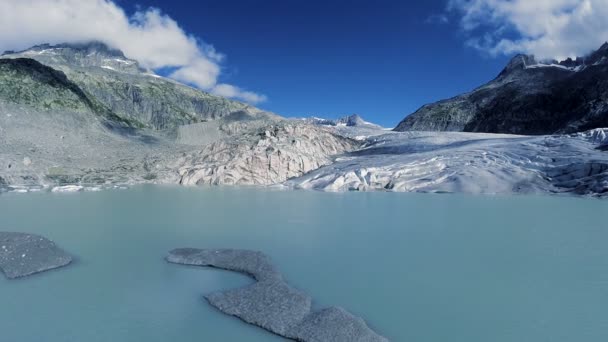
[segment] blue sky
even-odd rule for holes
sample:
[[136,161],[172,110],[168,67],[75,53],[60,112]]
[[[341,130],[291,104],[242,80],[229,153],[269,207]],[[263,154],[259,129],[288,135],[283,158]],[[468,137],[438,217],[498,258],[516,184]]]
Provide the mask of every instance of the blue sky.
[[116,3],[131,13],[138,7],[157,7],[174,19],[187,32],[204,40],[226,56],[222,64],[221,81],[236,84],[266,95],[268,100],[258,106],[285,116],[310,116],[336,117],[344,114],[359,113],[367,119],[391,128],[423,104],[453,96],[472,89],[495,77],[506,63],[507,57],[491,57],[465,45],[465,38],[454,18],[447,24],[428,18],[445,11],[446,1],[355,1],[222,0],[190,1],[121,0]]

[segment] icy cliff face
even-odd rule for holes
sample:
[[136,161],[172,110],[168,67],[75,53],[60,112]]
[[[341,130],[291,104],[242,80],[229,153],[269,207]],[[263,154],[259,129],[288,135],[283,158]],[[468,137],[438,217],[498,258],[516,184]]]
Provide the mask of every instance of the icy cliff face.
[[518,193],[556,193],[569,192],[579,194],[593,194],[602,196],[608,193],[608,154],[597,148],[605,143],[608,130],[603,129],[568,136],[564,135],[538,137],[486,134],[417,132],[391,133],[370,138],[364,148],[343,156],[330,166],[318,169],[300,178],[286,182],[289,187],[329,191],[353,191],[449,192],[503,194]]

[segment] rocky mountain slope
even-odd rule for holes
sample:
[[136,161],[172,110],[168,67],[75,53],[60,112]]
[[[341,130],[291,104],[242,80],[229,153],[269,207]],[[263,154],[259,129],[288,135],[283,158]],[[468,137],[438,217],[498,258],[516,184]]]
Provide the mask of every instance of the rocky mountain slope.
[[6,52],[0,58],[4,59],[25,58],[33,59],[66,74],[67,78],[118,116],[136,124],[141,128],[164,129],[175,128],[181,125],[212,120],[241,111],[247,111],[255,114],[273,116],[249,105],[209,94],[166,78],[161,77],[140,67],[137,61],[129,59],[120,51],[110,48],[103,43],[93,42],[84,44],[39,45],[20,52]]
[[399,131],[451,131],[526,134],[532,135],[579,132],[595,128],[608,127],[608,42],[598,50],[586,57],[574,60],[570,59],[561,62],[553,61],[538,62],[533,57],[521,55],[514,57],[505,69],[492,81],[466,94],[425,106],[403,120],[394,130]]
[[0,60],[0,190],[24,191],[43,188],[58,188],[71,184],[70,189],[91,188],[140,183],[225,184],[274,184],[332,162],[332,154],[352,150],[358,143],[329,131],[325,128],[296,121],[291,121],[242,103],[218,97],[152,74],[140,68],[136,61],[129,60],[120,52],[98,43],[77,45],[38,46],[23,52],[6,54]]
[[128,124],[128,122],[115,115],[95,99],[90,97],[62,73],[49,67],[45,66],[34,60],[30,59],[18,58],[20,59],[0,59],[0,99],[7,103],[26,106],[34,110],[50,111],[55,110],[64,110],[76,113],[91,114],[111,120]]

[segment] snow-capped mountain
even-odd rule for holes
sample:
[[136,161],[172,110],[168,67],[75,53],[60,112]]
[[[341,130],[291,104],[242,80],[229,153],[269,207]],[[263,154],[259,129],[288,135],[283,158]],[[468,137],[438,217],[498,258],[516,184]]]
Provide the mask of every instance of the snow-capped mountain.
[[365,121],[362,117],[357,114],[353,114],[336,119],[327,119],[315,117],[306,118],[304,120],[312,124],[318,125],[329,126],[337,126],[358,127],[381,128],[381,126],[375,124],[370,122]]
[[608,42],[589,56],[559,62],[555,61],[538,61],[532,56],[519,55],[514,57],[497,78],[469,93],[424,106],[416,112],[406,117],[394,130],[399,131],[455,131],[524,134],[545,134],[578,132],[601,127],[608,127]]
[[532,57],[527,62],[526,68],[531,68],[554,67],[577,72],[581,71],[590,66],[594,66],[608,63],[608,42],[601,46],[598,50],[585,57],[579,57],[575,59],[569,58],[565,60],[561,61],[554,60],[537,62],[534,57],[528,56],[526,57]]

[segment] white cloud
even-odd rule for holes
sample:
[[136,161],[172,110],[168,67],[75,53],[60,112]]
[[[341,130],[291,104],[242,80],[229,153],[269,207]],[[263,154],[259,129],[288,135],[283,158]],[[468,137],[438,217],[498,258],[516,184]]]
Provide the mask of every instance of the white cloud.
[[234,86],[226,84],[218,84],[213,88],[212,92],[217,95],[225,97],[235,98],[243,100],[243,101],[252,103],[265,102],[267,99],[265,95],[260,95],[252,92],[246,91]]
[[[24,49],[36,44],[45,43],[83,42],[93,40],[101,41],[124,52],[128,57],[139,61],[143,67],[154,69],[166,67],[177,68],[171,77],[183,82],[189,83],[202,89],[216,93],[215,88],[224,86],[218,85],[221,68],[220,64],[224,57],[211,46],[184,31],[177,22],[157,9],[140,10],[129,18],[123,9],[110,0],[0,0],[0,51]],[[253,103],[261,102],[266,96],[244,91],[237,87],[233,87],[229,97],[236,98]]]
[[559,58],[582,56],[596,49],[608,39],[608,0],[449,0],[448,10],[457,13],[461,16],[461,26],[470,36],[469,45],[488,52],[493,55],[519,53],[533,54],[541,58]]

